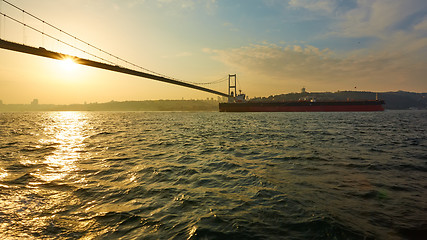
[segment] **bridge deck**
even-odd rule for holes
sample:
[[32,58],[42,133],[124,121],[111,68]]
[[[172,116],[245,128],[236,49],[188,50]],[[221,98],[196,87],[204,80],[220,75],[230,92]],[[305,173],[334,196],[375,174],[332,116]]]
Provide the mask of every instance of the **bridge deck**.
[[160,76],[125,68],[118,66],[90,60],[74,56],[51,51],[47,50],[44,48],[37,48],[8,41],[0,39],[0,48],[39,56],[60,60],[71,58],[75,62],[79,64],[93,67],[122,73],[155,80],[168,83],[199,90],[222,96],[228,97],[228,94],[217,91],[188,83],[172,79],[167,78]]

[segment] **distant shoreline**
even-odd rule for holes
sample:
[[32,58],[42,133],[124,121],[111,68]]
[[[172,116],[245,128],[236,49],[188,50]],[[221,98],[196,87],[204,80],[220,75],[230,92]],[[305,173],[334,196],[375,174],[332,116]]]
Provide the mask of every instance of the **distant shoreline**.
[[214,100],[148,100],[144,101],[124,101],[122,102],[114,101],[103,103],[73,104],[66,105],[44,104],[4,104],[0,105],[0,111],[218,111],[218,101]]
[[[0,112],[17,111],[185,111],[189,112],[192,111],[211,112],[218,111],[218,105],[220,101],[211,99],[212,100],[156,100],[134,101],[112,101],[104,103],[72,104],[65,105],[47,104],[39,104],[37,98],[30,104],[3,104],[0,100]],[[336,100],[340,101],[347,100],[373,100],[377,97],[377,93],[371,92],[345,91],[334,92],[336,93],[326,92],[313,92],[291,93],[250,99],[253,101],[296,101],[303,98],[313,98],[319,100]],[[386,109],[393,110],[411,110],[418,109],[422,110],[427,109],[427,93],[418,93],[399,91],[397,92],[388,92],[378,93],[378,98],[386,101]]]

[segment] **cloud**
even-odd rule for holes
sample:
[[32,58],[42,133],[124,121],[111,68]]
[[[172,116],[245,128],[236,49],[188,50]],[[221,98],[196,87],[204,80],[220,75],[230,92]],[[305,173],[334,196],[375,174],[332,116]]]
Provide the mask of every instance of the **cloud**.
[[299,14],[302,16],[311,16],[315,18],[319,21],[323,21],[329,25],[330,32],[323,35],[330,36],[332,35],[349,38],[358,38],[369,37],[384,41],[389,41],[397,32],[405,32],[409,34],[426,34],[427,24],[426,16],[427,6],[424,0],[386,0],[350,0],[346,1],[332,0],[288,0],[288,8],[296,10],[304,10],[306,14]]
[[339,31],[339,34],[344,36],[355,37],[373,36],[381,39],[386,38],[398,31],[409,31],[414,29],[410,27],[415,23],[407,20],[415,17],[419,14],[420,10],[425,12],[425,0],[407,0],[403,1],[399,0],[390,0],[386,1],[380,0],[357,0],[357,6],[343,14],[339,23],[335,25]]
[[185,52],[180,52],[173,55],[162,56],[164,57],[162,58],[178,58],[189,57],[193,55],[191,52],[187,52],[183,51]]
[[222,25],[226,28],[229,30],[227,31],[236,32],[240,31],[240,29],[234,26],[232,23],[228,22],[224,22]]
[[326,39],[330,37],[345,39],[359,38],[368,38],[372,40],[370,45],[365,49],[358,51],[364,54],[378,54],[383,57],[388,52],[393,52],[395,56],[411,55],[411,57],[427,60],[426,54],[427,48],[427,17],[426,17],[427,8],[424,0],[407,0],[403,1],[399,0],[364,0],[348,1],[344,2],[336,0],[290,0],[288,3],[290,7],[303,9],[315,13],[323,14],[325,13],[330,14],[329,21],[324,23],[329,25],[329,32],[316,37]]
[[331,13],[336,9],[337,5],[337,1],[335,0],[290,0],[288,4],[289,4],[290,7],[297,8],[302,8],[306,9],[310,11],[316,12]]
[[376,88],[380,86],[386,87],[416,84],[421,84],[427,74],[427,70],[423,64],[415,62],[410,58],[403,54],[395,53],[382,53],[361,56],[357,55],[341,58],[337,57],[330,49],[321,49],[308,45],[303,46],[297,45],[280,46],[273,44],[258,44],[227,50],[219,50],[205,49],[204,52],[212,54],[214,59],[223,63],[226,65],[244,72],[248,75],[268,76],[277,82],[289,80],[316,85],[329,84],[332,86],[341,84],[345,82],[359,82]]
[[426,32],[427,30],[427,17],[424,18],[424,19],[415,25],[413,26],[414,30]]
[[[274,76],[278,78],[282,76],[291,76],[295,78],[305,78],[308,74],[306,73],[323,72],[326,70],[322,66],[337,62],[335,60],[329,58],[332,53],[329,49],[325,49],[321,50],[313,46],[307,46],[291,45],[283,47],[273,44],[264,44],[262,45],[252,45],[229,50],[214,50],[210,49],[204,51],[213,54],[215,54],[214,59],[247,72],[257,73],[257,74]],[[322,78],[322,73],[317,78]]]
[[427,10],[424,0],[408,0],[404,1],[394,0],[385,1],[375,0],[358,0],[358,7],[350,11],[344,16],[342,21],[337,25],[339,32],[336,32],[337,35],[347,37],[371,37],[377,40],[371,47],[371,51],[378,52],[392,52],[396,54],[405,55],[415,58],[421,59],[425,62],[427,59],[427,21],[425,15]]
[[134,7],[138,5],[148,4],[152,4],[154,3],[157,7],[161,8],[165,8],[177,10],[177,11],[184,10],[194,11],[197,9],[203,9],[209,14],[213,14],[215,11],[217,7],[217,1],[215,0],[158,0],[154,1],[140,0],[130,0],[128,4],[130,8],[131,7]]

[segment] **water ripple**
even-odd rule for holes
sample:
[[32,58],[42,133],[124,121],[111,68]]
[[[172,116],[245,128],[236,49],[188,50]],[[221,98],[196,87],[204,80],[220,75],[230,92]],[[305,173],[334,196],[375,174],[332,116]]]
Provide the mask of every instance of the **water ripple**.
[[140,112],[58,112],[36,113],[0,113],[0,237],[8,239],[287,239],[420,239],[427,234],[427,185],[424,178],[427,171],[426,154],[427,150],[426,111],[386,111],[378,113],[166,113]]

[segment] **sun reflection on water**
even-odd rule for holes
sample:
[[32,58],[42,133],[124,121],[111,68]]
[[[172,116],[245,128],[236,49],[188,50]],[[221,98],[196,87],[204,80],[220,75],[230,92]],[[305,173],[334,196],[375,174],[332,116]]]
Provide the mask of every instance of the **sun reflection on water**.
[[[88,137],[89,121],[87,113],[81,112],[50,112],[41,114],[36,119],[28,120],[28,129],[37,129],[41,134],[27,134],[25,140],[28,144],[20,151],[16,155],[21,167],[5,169],[0,166],[0,181],[5,184],[0,184],[0,239],[37,239],[41,232],[46,232],[47,235],[55,236],[55,233],[72,229],[78,229],[87,223],[82,223],[75,217],[66,215],[62,212],[68,212],[68,208],[79,205],[80,199],[74,195],[72,191],[65,190],[60,186],[67,186],[72,182],[78,181],[79,173],[78,161],[84,158],[84,140]],[[45,239],[56,239],[48,237]]]
[[43,163],[47,165],[47,167],[34,174],[38,178],[46,182],[61,180],[78,170],[78,169],[75,163],[80,157],[83,150],[84,144],[83,142],[86,137],[84,131],[87,127],[87,119],[83,112],[51,112],[49,117],[49,121],[46,121],[44,128],[45,135],[46,137],[39,140],[42,145],[54,146],[55,150],[49,155],[45,156],[45,159]]

